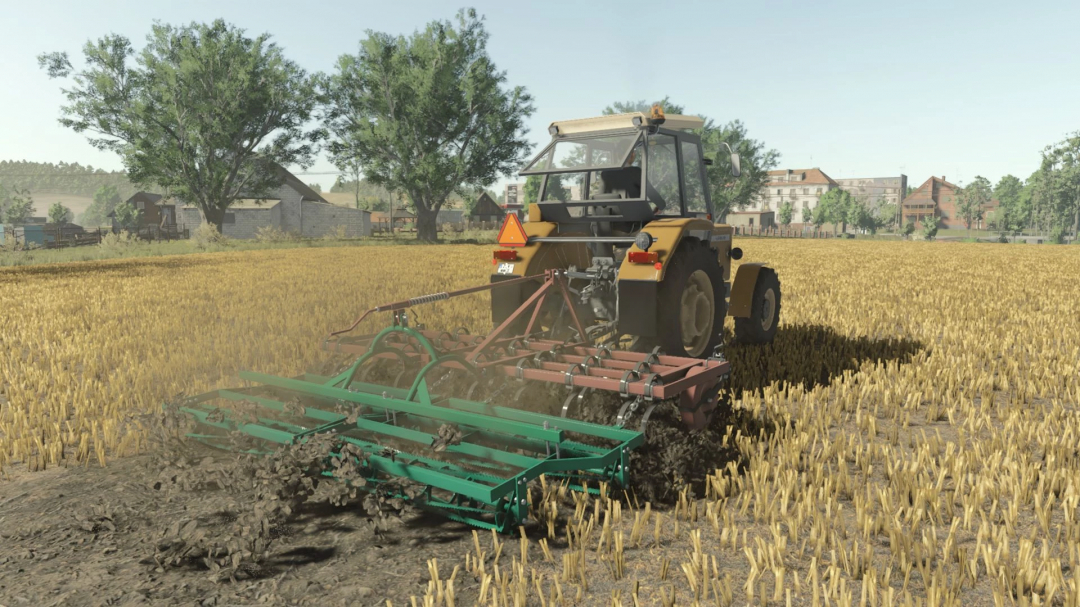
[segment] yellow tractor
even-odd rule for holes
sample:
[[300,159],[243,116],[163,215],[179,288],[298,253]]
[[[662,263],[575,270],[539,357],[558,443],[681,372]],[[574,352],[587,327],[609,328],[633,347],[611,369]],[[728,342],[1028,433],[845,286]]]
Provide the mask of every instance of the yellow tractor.
[[[740,259],[743,251],[733,246],[734,227],[716,222],[705,168],[713,162],[704,156],[700,137],[693,132],[703,126],[703,120],[695,116],[665,115],[658,106],[649,111],[554,122],[548,127],[552,140],[519,174],[540,179],[539,196],[528,208],[526,222],[508,214],[498,239],[502,248],[494,252],[492,282],[514,281],[492,289],[492,318],[498,326],[527,300],[535,286],[514,279],[553,270],[562,270],[575,297],[575,313],[589,334],[578,338],[603,345],[629,340],[632,349],[682,357],[707,358],[720,355],[725,315],[733,316],[736,341],[744,343],[768,343],[775,337],[781,306],[780,284],[775,270],[760,263],[742,263],[732,281],[732,261]],[[544,309],[545,324],[555,331],[565,325],[565,303],[554,301]],[[739,156],[728,148],[734,176],[740,173]]]

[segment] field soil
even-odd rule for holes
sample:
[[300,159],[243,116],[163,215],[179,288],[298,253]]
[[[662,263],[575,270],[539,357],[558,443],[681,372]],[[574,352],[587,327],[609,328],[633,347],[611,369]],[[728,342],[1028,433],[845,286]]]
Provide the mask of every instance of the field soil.
[[[162,470],[160,457],[145,455],[111,461],[107,467],[59,467],[36,473],[18,473],[0,487],[0,604],[6,607],[58,605],[386,605],[389,598],[396,605],[407,605],[409,595],[422,595],[428,579],[426,560],[433,558],[455,563],[473,538],[464,526],[420,514],[405,517],[378,534],[362,508],[337,508],[325,502],[310,504],[285,525],[275,530],[271,555],[263,562],[236,575],[236,582],[216,576],[196,557],[164,568],[155,558],[176,522],[196,520],[211,532],[227,526],[231,517],[248,506],[236,501],[244,495],[211,489],[167,492],[156,482]],[[224,457],[208,449],[206,456]]]

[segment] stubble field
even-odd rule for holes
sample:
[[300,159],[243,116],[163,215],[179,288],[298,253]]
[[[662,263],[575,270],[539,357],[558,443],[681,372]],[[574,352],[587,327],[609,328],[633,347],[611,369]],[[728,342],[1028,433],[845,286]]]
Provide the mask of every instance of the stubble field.
[[[730,347],[735,412],[718,432],[735,454],[697,496],[686,493],[675,507],[547,494],[567,507],[566,519],[553,531],[534,529],[523,539],[496,538],[428,520],[424,527],[285,535],[271,550],[280,552],[296,542],[341,548],[325,561],[269,566],[246,581],[213,583],[199,568],[173,569],[153,560],[153,540],[120,548],[148,552],[131,556],[125,584],[153,603],[220,595],[226,601],[337,604],[351,596],[327,578],[329,565],[369,580],[359,604],[451,604],[519,605],[664,604],[1043,604],[1080,605],[1080,280],[1080,251],[1059,247],[877,242],[745,240],[743,261],[767,261],[777,269],[784,290],[782,320],[775,344],[764,348]],[[491,246],[264,250],[0,270],[0,467],[13,479],[0,482],[0,519],[10,551],[36,547],[48,538],[77,536],[95,515],[90,500],[74,504],[82,519],[35,520],[29,504],[44,477],[71,484],[83,474],[115,479],[80,466],[117,468],[148,457],[149,415],[175,395],[231,384],[238,369],[293,375],[320,362],[319,339],[373,304],[485,282]],[[479,297],[431,305],[420,316],[429,326],[487,328],[487,302]],[[18,576],[0,573],[0,598],[12,592],[33,602],[33,589],[16,580],[84,553],[57,546],[50,562],[0,554],[0,569],[27,559]],[[405,583],[345,547],[397,545],[413,570]],[[108,516],[133,536],[161,525],[144,512]],[[200,515],[192,503],[188,516],[212,529],[211,513],[244,507],[222,502]],[[278,576],[324,580],[318,591],[282,582]],[[208,504],[218,492],[208,489],[197,499]]]

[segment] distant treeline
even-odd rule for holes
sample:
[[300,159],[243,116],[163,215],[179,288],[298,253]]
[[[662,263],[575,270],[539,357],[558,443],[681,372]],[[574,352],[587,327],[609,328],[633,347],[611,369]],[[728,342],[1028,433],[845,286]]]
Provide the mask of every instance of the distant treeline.
[[31,193],[42,192],[51,192],[91,197],[103,187],[113,186],[124,200],[139,190],[127,178],[125,173],[108,171],[77,163],[46,163],[22,161],[0,161],[0,185],[9,190],[27,190]]

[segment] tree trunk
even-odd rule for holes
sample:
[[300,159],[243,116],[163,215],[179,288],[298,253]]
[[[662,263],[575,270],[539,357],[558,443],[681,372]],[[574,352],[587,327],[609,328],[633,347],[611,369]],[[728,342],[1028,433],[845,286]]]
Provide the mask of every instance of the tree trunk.
[[221,233],[225,210],[215,205],[204,205],[202,209],[203,215],[206,222],[214,227],[217,232]]
[[436,242],[438,237],[437,232],[437,210],[422,207],[425,205],[416,204],[416,217],[417,239],[426,242]]

